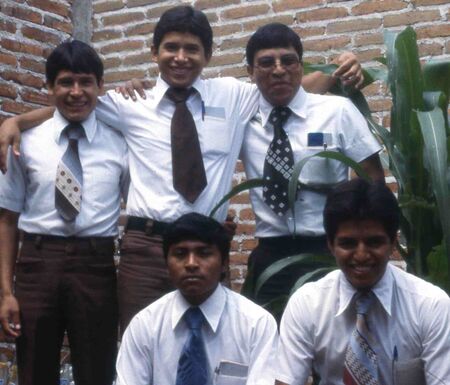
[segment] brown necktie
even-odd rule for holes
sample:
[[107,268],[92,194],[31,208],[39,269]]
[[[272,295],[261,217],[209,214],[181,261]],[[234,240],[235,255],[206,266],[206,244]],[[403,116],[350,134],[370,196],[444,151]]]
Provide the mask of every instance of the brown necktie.
[[172,173],[173,171],[173,183],[174,189],[182,195],[185,199],[191,203],[195,202],[198,197],[206,186],[207,182],[198,136],[194,120],[185,102],[194,89],[169,88],[167,92],[167,97],[175,103],[175,109],[171,123]]

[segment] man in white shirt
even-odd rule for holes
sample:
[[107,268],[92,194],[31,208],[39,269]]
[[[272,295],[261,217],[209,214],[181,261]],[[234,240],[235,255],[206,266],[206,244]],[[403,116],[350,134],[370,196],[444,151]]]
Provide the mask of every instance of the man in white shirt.
[[[283,315],[280,328],[280,343],[278,355],[277,385],[303,385],[312,372],[321,379],[320,384],[332,385],[369,383],[390,385],[411,383],[434,385],[450,383],[450,367],[448,359],[450,348],[450,299],[443,290],[388,263],[396,242],[400,212],[395,196],[384,184],[373,184],[361,179],[355,179],[336,187],[327,198],[324,213],[324,221],[328,243],[340,269],[333,272],[316,282],[306,284],[293,294]],[[366,309],[360,310],[364,320],[358,320],[366,327],[355,329],[358,298],[366,295],[374,302]],[[351,334],[363,336],[366,343],[355,340]],[[362,383],[359,374],[364,372],[368,375]]]
[[[220,282],[226,271],[229,257],[230,239],[223,226],[213,219],[196,213],[191,213],[182,216],[169,226],[163,240],[164,252],[170,279],[177,290],[167,294],[138,313],[130,323],[123,336],[116,367],[118,385],[189,384],[201,385],[212,384],[274,384],[273,362],[276,353],[277,327],[274,318],[266,311],[244,297],[222,286]],[[191,356],[200,357],[204,362],[190,363],[186,351],[192,338],[187,317],[190,312],[198,312],[203,321],[194,347],[190,346]],[[184,371],[189,371],[188,378],[184,377]],[[198,348],[200,352],[195,354],[193,350]],[[194,365],[197,369],[189,370]]]
[[[97,120],[94,110],[103,84],[103,64],[94,50],[86,44],[77,40],[60,44],[47,58],[46,75],[49,94],[56,110],[51,119],[27,132],[22,137],[20,159],[8,154],[9,173],[0,176],[0,280],[1,292],[0,321],[5,334],[16,339],[19,382],[24,385],[59,384],[60,366],[60,352],[65,330],[69,338],[74,377],[76,385],[111,384],[114,378],[114,366],[117,348],[117,328],[118,324],[115,268],[113,256],[115,248],[114,239],[117,235],[121,195],[128,189],[128,165],[126,144],[121,134]],[[19,240],[18,228],[23,231],[23,242],[17,262],[16,258]],[[14,271],[16,275],[13,291]]]
[[[364,118],[349,99],[343,97],[306,93],[301,85],[303,76],[302,57],[303,50],[299,36],[289,27],[280,23],[273,23],[260,27],[250,39],[246,49],[249,74],[261,93],[259,100],[259,112],[247,126],[241,156],[248,179],[259,178],[266,179],[267,155],[271,150],[275,130],[270,118],[273,111],[286,107],[288,117],[282,129],[293,157],[291,165],[277,165],[288,170],[281,179],[279,190],[266,199],[263,191],[268,188],[267,179],[264,188],[252,189],[250,195],[256,218],[256,232],[259,242],[248,259],[254,282],[269,265],[285,257],[302,253],[322,254],[327,252],[322,216],[327,190],[337,183],[348,179],[349,168],[339,161],[316,157],[309,160],[302,170],[299,180],[302,185],[295,206],[295,221],[287,201],[287,185],[293,165],[307,157],[325,150],[342,153],[360,164],[372,179],[384,180],[384,175],[378,155],[381,147],[370,131]],[[311,267],[307,263],[285,269],[267,282],[256,299],[257,303],[265,303],[281,295],[287,295],[297,279]],[[278,195],[284,195],[284,210],[279,210],[271,203],[277,201]]]

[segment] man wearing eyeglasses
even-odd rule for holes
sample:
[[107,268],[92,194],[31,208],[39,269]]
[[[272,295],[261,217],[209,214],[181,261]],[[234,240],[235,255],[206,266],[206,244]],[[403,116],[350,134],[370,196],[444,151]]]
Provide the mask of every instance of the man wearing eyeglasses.
[[[289,207],[287,188],[294,164],[307,157],[324,150],[340,152],[358,162],[373,180],[385,180],[378,154],[381,147],[369,130],[365,119],[347,98],[306,93],[301,85],[303,72],[302,59],[303,50],[299,36],[284,24],[272,23],[259,28],[248,42],[246,52],[249,74],[260,90],[259,113],[247,126],[241,155],[248,179],[264,178],[264,187],[251,190],[250,196],[256,219],[256,235],[260,242],[250,255],[249,266],[252,270],[254,284],[265,268],[274,262],[285,257],[302,253],[327,254],[326,239],[321,218],[327,190],[335,184],[348,178],[349,169],[339,161],[317,157],[310,159],[303,168],[299,178],[302,188],[298,193],[295,208],[295,217]],[[281,272],[264,285],[255,301],[265,303],[281,295],[287,295],[295,281],[312,267],[304,264]]]

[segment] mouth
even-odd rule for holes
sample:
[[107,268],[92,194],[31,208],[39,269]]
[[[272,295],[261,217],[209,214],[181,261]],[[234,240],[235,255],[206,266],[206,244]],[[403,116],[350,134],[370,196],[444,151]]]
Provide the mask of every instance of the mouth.
[[193,283],[198,282],[203,280],[203,277],[201,276],[185,276],[187,277],[183,277],[182,281],[188,283]]
[[372,265],[351,265],[350,268],[356,275],[366,275],[372,272],[374,268],[374,266]]

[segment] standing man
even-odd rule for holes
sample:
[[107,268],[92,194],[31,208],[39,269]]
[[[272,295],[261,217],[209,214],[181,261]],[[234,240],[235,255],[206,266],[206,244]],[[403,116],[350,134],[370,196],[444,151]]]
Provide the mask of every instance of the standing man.
[[450,368],[448,356],[450,349],[450,299],[443,290],[388,263],[397,238],[400,211],[395,196],[384,184],[355,179],[336,187],[327,198],[324,214],[324,222],[328,244],[339,268],[318,281],[306,284],[293,294],[283,315],[280,328],[280,345],[278,355],[277,385],[304,385],[311,371],[321,378],[320,384],[334,385],[349,384],[383,384],[387,385],[414,384],[440,385],[450,383]]
[[[127,189],[128,175],[127,148],[122,135],[97,120],[94,110],[103,85],[103,64],[94,50],[84,43],[77,40],[60,44],[47,58],[46,75],[49,95],[56,109],[51,119],[27,132],[22,137],[20,159],[9,154],[9,173],[0,176],[0,281],[1,291],[0,322],[6,334],[16,338],[19,381],[21,385],[59,385],[60,363],[60,352],[65,330],[69,339],[74,378],[77,385],[111,384],[114,378],[114,365],[117,348],[117,328],[118,324],[115,269],[113,257],[121,193]],[[16,263],[20,229],[24,234],[22,246]],[[14,271],[16,276],[13,290]]]
[[[384,180],[384,175],[378,155],[381,147],[369,130],[365,119],[348,99],[335,96],[328,96],[306,93],[302,87],[302,46],[299,36],[284,24],[272,23],[259,28],[249,40],[246,50],[249,75],[260,91],[259,112],[247,127],[241,156],[248,179],[263,178],[266,185],[261,189],[253,189],[250,194],[252,204],[256,217],[256,235],[259,239],[259,244],[250,255],[249,264],[255,281],[270,264],[285,257],[301,253],[327,253],[326,240],[321,216],[329,187],[348,178],[349,169],[341,162],[317,157],[310,160],[302,170],[300,181],[304,186],[298,195],[295,207],[295,222],[296,234],[293,238],[294,218],[288,204],[287,189],[293,165],[306,157],[324,150],[340,152],[358,162],[373,180]],[[267,282],[257,299],[260,304],[284,294],[288,294],[291,287],[308,266],[303,265],[298,268],[292,267],[283,271]]]
[[220,281],[228,266],[230,240],[225,228],[213,219],[194,212],[181,217],[169,226],[163,240],[163,247],[170,279],[177,290],[167,294],[138,313],[131,322],[123,337],[117,363],[117,385],[148,385],[159,384],[170,385],[181,384],[186,385],[235,384],[274,385],[274,362],[276,353],[277,327],[274,318],[266,311],[244,297],[222,286]]

